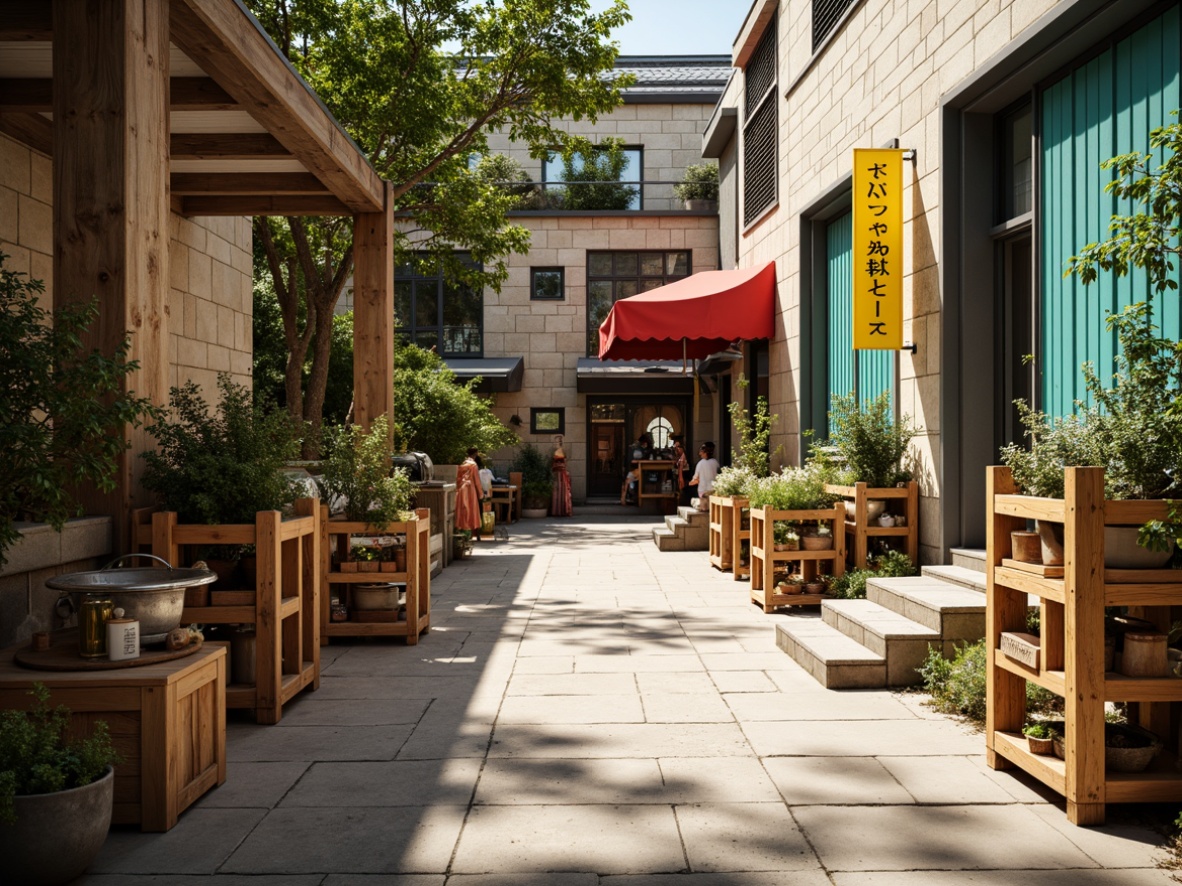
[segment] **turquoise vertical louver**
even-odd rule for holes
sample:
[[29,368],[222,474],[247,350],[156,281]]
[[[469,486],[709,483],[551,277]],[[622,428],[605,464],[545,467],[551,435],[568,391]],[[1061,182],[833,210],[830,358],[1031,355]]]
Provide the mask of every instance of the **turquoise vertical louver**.
[[1179,107],[1180,42],[1182,38],[1179,9],[1175,7],[1046,89],[1041,96],[1041,213],[1042,233],[1040,369],[1042,408],[1053,416],[1072,413],[1075,401],[1086,397],[1081,364],[1090,360],[1105,383],[1110,379],[1117,345],[1115,336],[1105,330],[1105,316],[1137,301],[1153,300],[1155,321],[1167,336],[1178,338],[1181,333],[1177,292],[1154,297],[1141,271],[1121,279],[1102,273],[1096,283],[1084,288],[1075,277],[1062,278],[1067,260],[1085,245],[1106,238],[1111,215],[1129,213],[1130,207],[1103,191],[1113,174],[1100,168],[1101,161],[1121,153],[1147,150],[1149,130],[1174,121],[1169,112]]
[[852,345],[852,214],[847,212],[827,225],[828,352],[829,408],[835,395],[844,395],[854,391],[860,401],[879,396],[883,391],[893,391],[895,372],[895,353],[890,351],[854,351]]

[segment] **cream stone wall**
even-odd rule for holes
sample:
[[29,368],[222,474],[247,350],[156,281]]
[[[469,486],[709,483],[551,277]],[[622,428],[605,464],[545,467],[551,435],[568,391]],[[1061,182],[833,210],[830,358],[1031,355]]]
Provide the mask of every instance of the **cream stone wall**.
[[[216,379],[218,372],[229,372],[236,381],[250,386],[252,362],[252,236],[249,218],[186,218],[173,214],[170,221],[169,289],[167,307],[169,338],[169,383],[172,387],[191,379],[197,382],[210,400],[216,400]],[[0,134],[0,250],[7,254],[6,266],[46,283],[45,305],[52,305],[53,249],[52,159]]]
[[941,555],[938,466],[940,454],[939,371],[940,356],[939,215],[940,97],[1053,6],[1056,0],[889,0],[857,4],[849,19],[814,59],[811,53],[812,4],[807,0],[780,0],[778,20],[779,205],[739,236],[739,265],[746,267],[775,259],[779,284],[779,317],[771,354],[771,409],[782,417],[775,441],[796,453],[799,441],[800,339],[800,214],[820,193],[850,176],[853,147],[880,147],[897,138],[901,147],[917,151],[904,198],[907,251],[903,258],[905,322],[904,339],[918,344],[917,355],[900,352],[899,408],[925,429],[916,444],[922,459],[921,541],[923,562],[935,562]]

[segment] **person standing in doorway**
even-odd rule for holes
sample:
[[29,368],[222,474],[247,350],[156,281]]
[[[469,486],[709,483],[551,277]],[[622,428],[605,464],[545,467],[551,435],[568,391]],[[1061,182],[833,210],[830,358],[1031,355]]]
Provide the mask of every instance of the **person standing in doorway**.
[[715,447],[713,442],[707,441],[699,449],[699,460],[696,465],[694,475],[688,485],[696,492],[698,499],[697,509],[703,511],[708,510],[708,499],[713,487],[714,480],[720,469],[719,463],[714,456]]

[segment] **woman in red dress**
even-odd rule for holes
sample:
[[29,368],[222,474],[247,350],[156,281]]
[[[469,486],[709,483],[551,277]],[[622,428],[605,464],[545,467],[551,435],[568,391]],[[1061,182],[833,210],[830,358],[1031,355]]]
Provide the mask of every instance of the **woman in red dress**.
[[479,475],[479,468],[474,457],[478,452],[474,449],[469,449],[467,458],[458,466],[456,482],[457,489],[456,496],[455,525],[457,530],[479,530],[482,524],[481,511],[482,486]]
[[552,516],[559,517],[567,517],[572,515],[572,502],[570,476],[566,464],[566,457],[562,445],[563,437],[559,435],[553,439],[556,445],[552,458],[552,498],[550,511]]

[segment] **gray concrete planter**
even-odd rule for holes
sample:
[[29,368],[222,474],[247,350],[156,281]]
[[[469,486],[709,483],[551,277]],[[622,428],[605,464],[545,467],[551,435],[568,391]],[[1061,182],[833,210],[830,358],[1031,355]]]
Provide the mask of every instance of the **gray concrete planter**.
[[10,825],[0,824],[0,857],[6,886],[56,886],[68,883],[83,873],[103,846],[111,823],[113,804],[114,769],[109,766],[106,775],[89,785],[59,792],[15,797],[16,824]]

